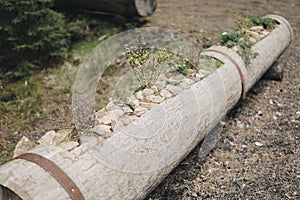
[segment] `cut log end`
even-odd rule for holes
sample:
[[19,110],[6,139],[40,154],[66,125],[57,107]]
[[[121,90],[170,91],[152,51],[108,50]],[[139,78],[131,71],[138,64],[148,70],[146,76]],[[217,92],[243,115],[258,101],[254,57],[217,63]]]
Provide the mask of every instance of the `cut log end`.
[[142,17],[146,17],[152,15],[156,9],[157,3],[157,1],[155,0],[135,0],[135,6],[139,15]]
[[96,11],[102,13],[108,13],[120,15],[128,17],[145,17],[149,16],[153,14],[155,10],[157,5],[157,1],[155,0],[84,0],[86,1],[80,0],[71,0],[73,1],[65,0],[55,0],[56,5],[60,7],[70,9],[75,8],[79,9],[84,10]]

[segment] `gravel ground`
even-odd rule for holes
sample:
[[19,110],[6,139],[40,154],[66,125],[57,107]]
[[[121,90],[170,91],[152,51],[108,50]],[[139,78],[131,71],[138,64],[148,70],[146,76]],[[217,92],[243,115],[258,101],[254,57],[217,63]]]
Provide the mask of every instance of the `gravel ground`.
[[199,160],[198,155],[201,144],[193,150],[190,154],[146,199],[268,199],[300,199],[300,150],[299,146],[300,140],[299,116],[300,106],[300,40],[299,36],[300,24],[300,4],[299,0],[277,1],[260,0],[256,1],[219,1],[214,0],[210,1],[195,0],[187,1],[174,0],[172,1],[160,0],[155,14],[149,18],[149,26],[160,26],[180,31],[196,38],[201,38],[205,35],[210,35],[210,44],[214,43],[217,33],[232,28],[234,24],[230,10],[242,13],[252,13],[262,15],[271,13],[284,16],[290,23],[294,31],[295,39],[292,45],[281,57],[278,62],[285,65],[283,81],[261,80],[255,85],[247,95],[247,99],[239,102],[237,106],[227,115],[225,127],[217,144],[211,153],[203,160]]

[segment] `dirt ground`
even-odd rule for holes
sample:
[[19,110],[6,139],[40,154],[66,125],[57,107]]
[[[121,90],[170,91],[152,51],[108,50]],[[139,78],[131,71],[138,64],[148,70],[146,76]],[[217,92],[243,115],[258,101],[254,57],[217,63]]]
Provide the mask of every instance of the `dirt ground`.
[[252,13],[260,15],[271,14],[278,14],[284,16],[290,23],[294,31],[295,39],[291,46],[277,62],[285,64],[284,80],[280,82],[268,80],[260,80],[248,94],[247,99],[242,101],[227,115],[225,127],[217,144],[213,151],[203,160],[198,160],[199,145],[146,199],[168,199],[172,200],[179,199],[300,199],[300,118],[299,114],[300,108],[300,13],[300,0],[279,1],[259,0],[254,1],[246,0],[221,1],[215,0],[208,1],[198,0],[183,1],[179,0],[158,0],[158,7],[154,15],[149,18],[149,26],[161,26],[182,32],[197,38],[201,38],[205,35],[210,37],[210,45],[214,43],[217,33],[234,28],[234,21],[230,10],[245,14]]

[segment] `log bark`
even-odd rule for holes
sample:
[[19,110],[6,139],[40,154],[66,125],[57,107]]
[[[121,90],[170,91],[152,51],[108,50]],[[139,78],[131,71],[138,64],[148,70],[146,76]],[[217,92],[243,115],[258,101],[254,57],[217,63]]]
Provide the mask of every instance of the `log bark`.
[[152,15],[156,8],[157,3],[156,0],[84,0],[71,0],[73,1],[67,0],[55,0],[55,3],[59,6],[70,8],[76,8],[94,11],[97,11],[110,13],[117,14],[130,17],[137,17],[135,16],[146,17]]
[[[167,100],[150,110],[144,115],[109,138],[105,140],[95,136],[86,136],[82,138],[83,144],[75,148],[65,149],[56,145],[40,145],[29,151],[43,156],[55,163],[74,181],[86,199],[142,199],[162,181],[179,163],[219,122],[224,116],[240,99],[242,91],[241,77],[235,65],[239,66],[244,76],[244,87],[247,92],[262,76],[291,43],[293,37],[290,26],[284,18],[272,15],[280,24],[268,36],[257,43],[253,49],[260,55],[253,60],[251,66],[245,67],[244,62],[240,56],[234,51],[225,47],[213,46],[202,54],[216,57],[224,63],[221,67],[204,79],[196,83],[190,88],[183,91],[176,96]],[[21,159],[17,159],[0,166],[0,185],[13,191],[23,199],[42,200],[70,199],[66,192],[50,174],[33,163]],[[160,124],[162,120],[165,124]],[[161,120],[163,115],[165,119]]]

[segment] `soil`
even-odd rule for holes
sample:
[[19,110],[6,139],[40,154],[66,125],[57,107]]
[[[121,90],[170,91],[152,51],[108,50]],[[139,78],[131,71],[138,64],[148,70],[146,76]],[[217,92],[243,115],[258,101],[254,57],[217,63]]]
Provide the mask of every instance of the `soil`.
[[[198,154],[201,144],[196,147],[189,155],[146,199],[265,199],[300,199],[300,124],[299,120],[300,102],[300,31],[300,4],[299,0],[275,1],[262,0],[252,1],[221,1],[213,0],[209,1],[195,0],[186,1],[176,0],[171,1],[160,0],[156,11],[153,16],[149,17],[149,26],[159,26],[173,29],[202,40],[204,46],[214,44],[218,33],[234,28],[234,21],[231,10],[244,14],[251,13],[260,15],[277,14],[284,16],[292,26],[295,36],[294,42],[278,61],[285,66],[283,81],[261,80],[248,92],[246,100],[242,100],[226,117],[226,124],[215,147],[206,158],[200,161]],[[203,41],[205,35],[210,37]]]
[[[200,161],[198,154],[201,144],[196,147],[190,154],[146,199],[174,200],[179,199],[300,199],[300,118],[300,35],[300,0],[273,1],[267,0],[224,1],[214,0],[207,1],[199,0],[184,1],[180,0],[158,0],[158,7],[154,14],[147,18],[147,26],[157,26],[179,31],[197,39],[206,47],[215,44],[217,36],[220,32],[233,29],[235,25],[231,10],[242,14],[251,13],[260,15],[271,14],[278,14],[284,16],[290,23],[295,33],[295,40],[277,62],[285,66],[283,81],[261,80],[248,92],[246,100],[241,100],[238,104],[226,117],[225,126],[215,147],[208,156]],[[0,128],[0,139],[0,143],[5,149],[1,154],[10,157],[15,143],[25,134],[32,140],[37,140],[49,127],[58,128],[65,125],[52,122],[47,119],[35,120],[25,125],[29,130],[19,130],[5,119]],[[68,116],[70,94],[67,90],[61,105],[57,104],[55,94],[48,88],[43,101],[44,109],[50,110],[54,118],[62,118]],[[109,90],[108,85],[103,84],[101,91]]]

